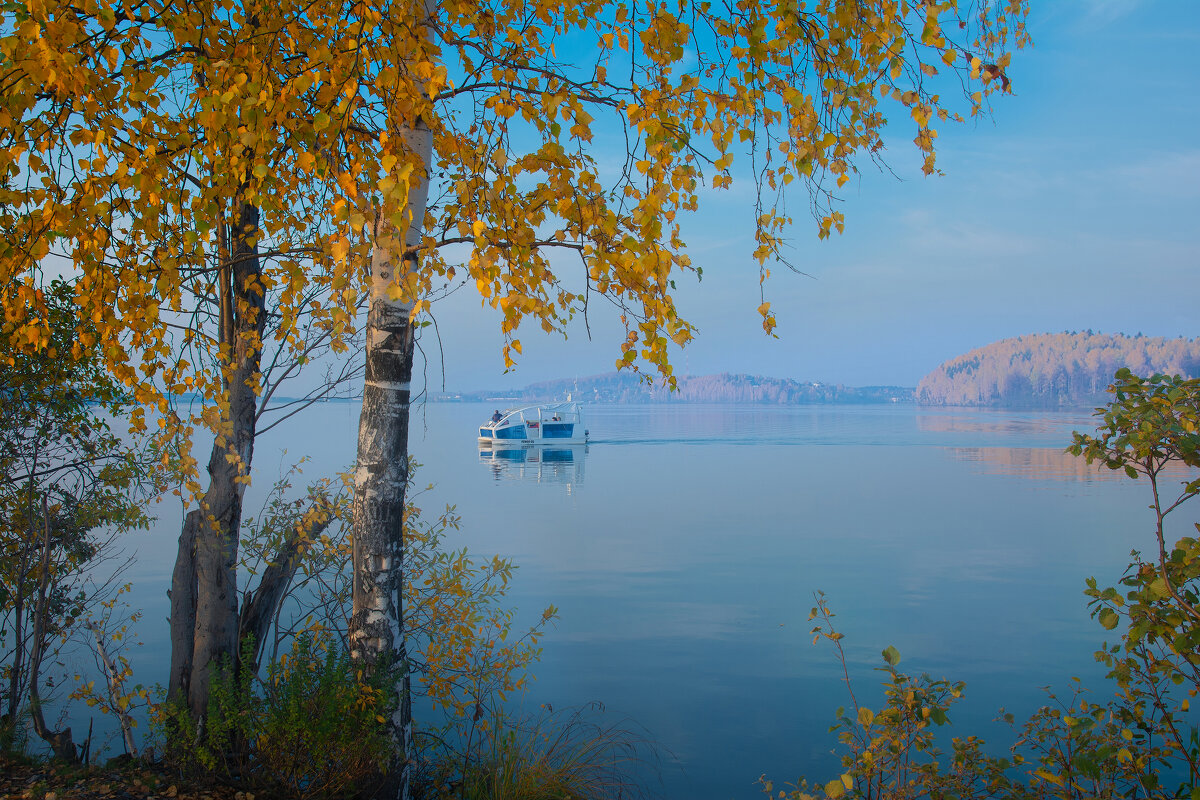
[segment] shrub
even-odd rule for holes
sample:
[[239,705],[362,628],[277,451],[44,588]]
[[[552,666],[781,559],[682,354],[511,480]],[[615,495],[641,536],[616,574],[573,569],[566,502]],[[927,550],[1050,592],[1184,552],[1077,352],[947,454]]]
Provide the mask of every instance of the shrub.
[[335,639],[307,631],[293,640],[292,649],[268,666],[265,677],[230,677],[232,670],[221,670],[213,685],[209,707],[203,723],[196,725],[182,702],[170,700],[158,705],[153,722],[161,743],[164,759],[194,779],[212,779],[281,792],[293,798],[332,798],[352,795],[369,783],[388,762],[390,744],[384,725],[388,709],[385,687],[391,676],[385,670],[366,682],[355,671],[346,652]]

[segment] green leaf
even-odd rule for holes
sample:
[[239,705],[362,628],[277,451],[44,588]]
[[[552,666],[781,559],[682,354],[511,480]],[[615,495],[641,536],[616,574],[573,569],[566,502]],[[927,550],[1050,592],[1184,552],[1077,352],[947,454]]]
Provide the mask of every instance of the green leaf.
[[1105,607],[1101,610],[1098,616],[1098,620],[1103,627],[1108,630],[1114,629],[1117,625],[1119,621],[1119,616],[1110,608]]
[[882,651],[883,658],[887,664],[893,667],[900,663],[901,657],[897,649],[893,646],[889,646]]

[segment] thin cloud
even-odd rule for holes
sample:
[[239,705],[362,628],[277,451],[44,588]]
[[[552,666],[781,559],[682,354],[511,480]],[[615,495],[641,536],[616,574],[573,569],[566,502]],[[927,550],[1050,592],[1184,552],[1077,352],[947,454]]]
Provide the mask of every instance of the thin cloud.
[[1143,0],[1093,0],[1078,5],[1082,12],[1080,19],[1081,24],[1090,28],[1105,27],[1133,14],[1140,8],[1147,4]]
[[1200,196],[1200,149],[1186,152],[1156,153],[1135,163],[1124,165],[1113,170],[1116,176],[1124,182],[1130,190],[1176,199]]

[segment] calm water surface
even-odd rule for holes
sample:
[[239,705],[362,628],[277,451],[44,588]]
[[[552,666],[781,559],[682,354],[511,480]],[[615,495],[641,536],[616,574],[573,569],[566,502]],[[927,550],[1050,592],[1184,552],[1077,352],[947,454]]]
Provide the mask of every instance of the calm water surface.
[[[508,555],[520,565],[509,599],[530,623],[552,602],[561,615],[547,636],[526,708],[550,702],[556,709],[600,700],[612,719],[635,719],[663,749],[652,788],[666,797],[722,800],[761,796],[755,782],[763,772],[780,783],[804,775],[828,781],[838,765],[828,727],[846,696],[832,649],[811,643],[807,618],[814,591],[824,590],[841,630],[860,702],[879,707],[879,653],[887,644],[899,648],[906,670],[967,681],[967,700],[951,715],[955,735],[978,733],[1001,746],[1007,732],[993,721],[1002,705],[1022,718],[1044,702],[1041,686],[1065,687],[1073,675],[1107,695],[1091,655],[1105,633],[1089,619],[1082,591],[1086,576],[1116,582],[1133,547],[1151,544],[1145,487],[1103,474],[1062,453],[1073,429],[1092,429],[1087,414],[922,410],[910,406],[778,407],[724,405],[586,406],[590,446],[495,460],[475,446],[475,428],[492,412],[492,405],[430,404],[414,418],[411,450],[422,464],[417,483],[436,485],[421,501],[426,510],[454,503],[464,520],[460,543],[479,556]],[[308,475],[339,468],[353,460],[358,406],[332,402],[312,411],[296,429],[266,438],[255,455],[264,472],[306,453],[315,459]],[[174,554],[174,533],[164,529],[146,549],[159,554],[139,569],[166,582]],[[148,642],[149,655],[165,653],[165,643]]]

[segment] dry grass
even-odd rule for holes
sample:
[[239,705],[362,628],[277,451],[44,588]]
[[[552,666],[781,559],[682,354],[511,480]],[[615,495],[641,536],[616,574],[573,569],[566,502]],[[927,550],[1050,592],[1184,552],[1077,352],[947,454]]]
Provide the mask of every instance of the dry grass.
[[491,715],[485,731],[475,733],[480,742],[458,758],[456,774],[450,781],[443,766],[441,789],[432,793],[436,798],[468,800],[620,800],[647,797],[646,778],[656,776],[657,750],[648,737],[627,720],[609,724],[602,720],[603,709],[594,704],[567,712],[542,711],[534,716],[519,719],[503,711]]

